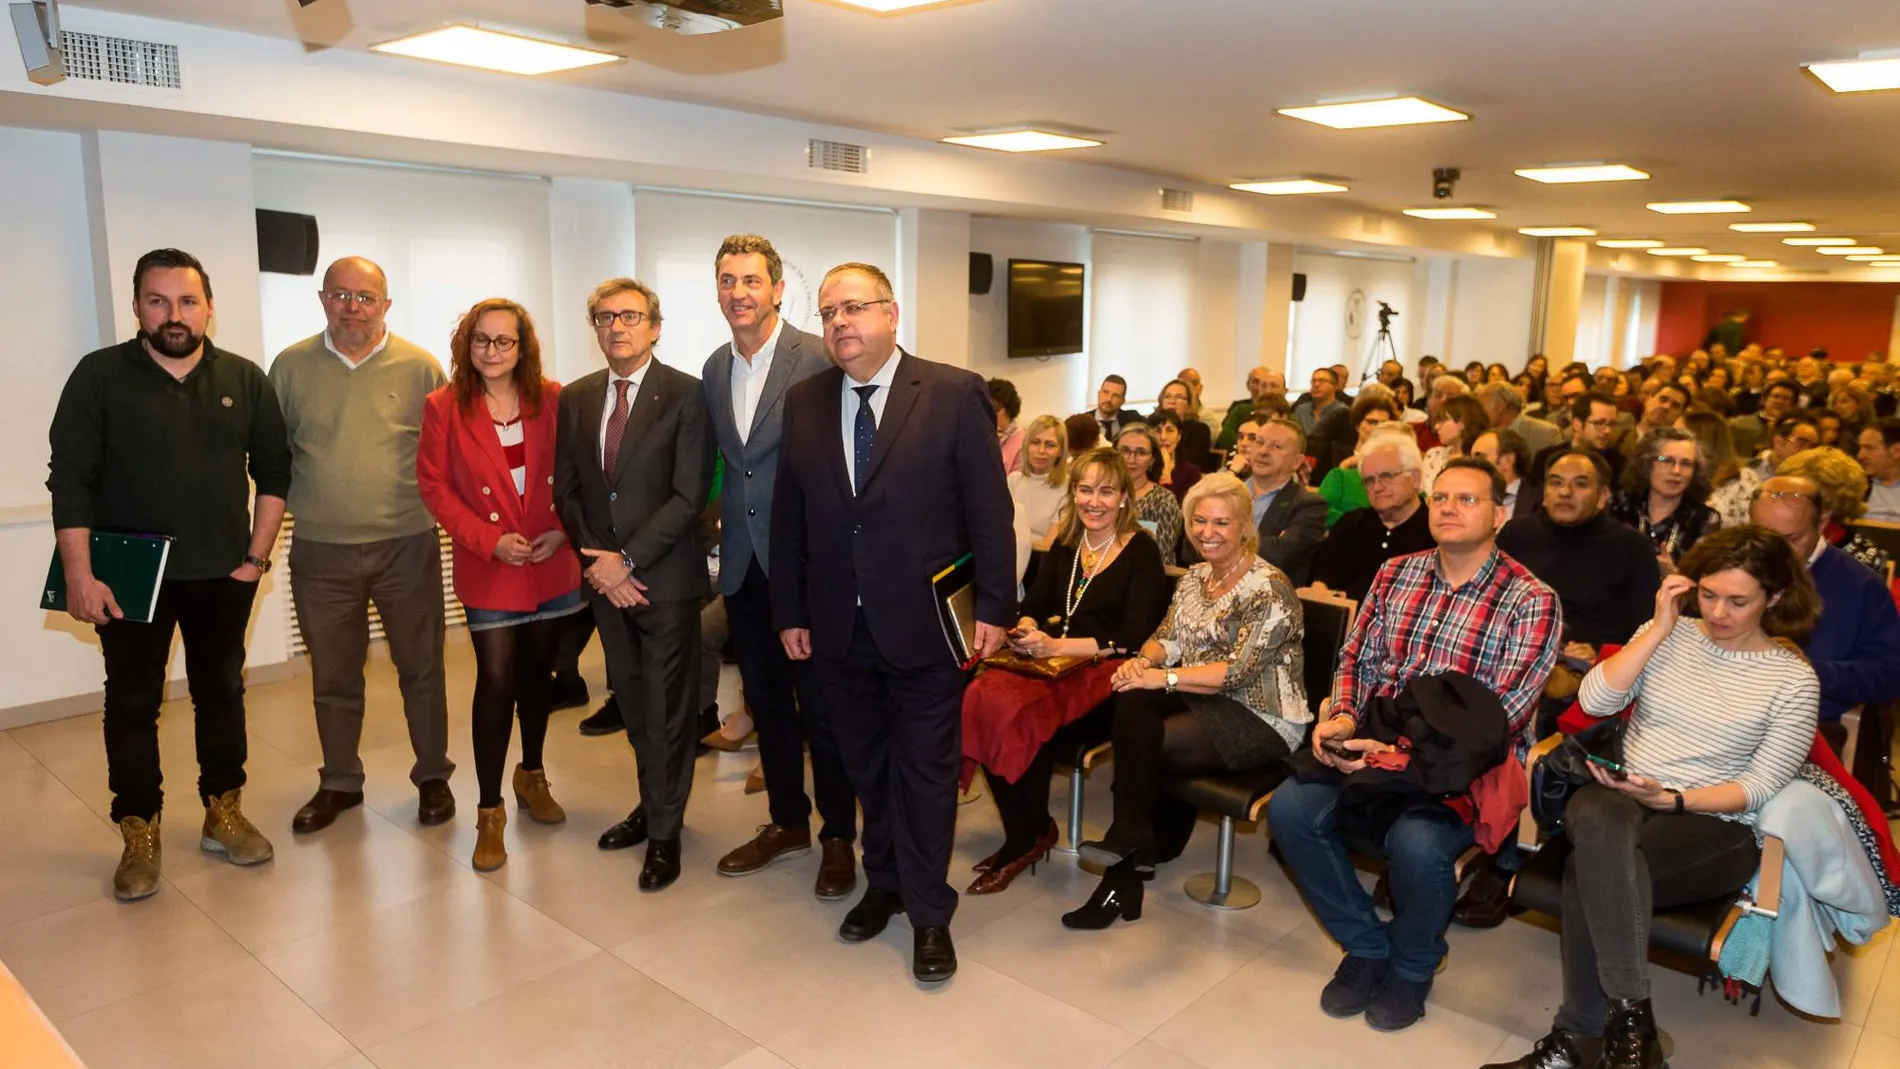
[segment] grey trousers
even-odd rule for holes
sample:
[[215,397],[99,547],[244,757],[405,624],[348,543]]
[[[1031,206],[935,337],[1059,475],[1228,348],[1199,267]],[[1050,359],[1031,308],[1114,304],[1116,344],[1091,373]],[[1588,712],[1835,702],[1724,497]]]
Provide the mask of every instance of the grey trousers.
[[693,778],[698,731],[701,606],[695,601],[658,602],[623,612],[589,589],[588,597],[596,618],[614,694],[635,754],[640,795],[653,839],[678,839]]
[[414,759],[410,779],[416,784],[449,778],[455,767],[448,757],[447,707],[444,676],[444,600],[438,538],[433,529],[413,536],[361,544],[333,544],[294,538],[290,552],[291,586],[298,622],[309,657],[316,722],[323,755],[320,784],[323,789],[350,792],[361,791],[365,772],[358,752],[366,706],[364,672],[368,654],[370,604],[375,604],[399,681]]

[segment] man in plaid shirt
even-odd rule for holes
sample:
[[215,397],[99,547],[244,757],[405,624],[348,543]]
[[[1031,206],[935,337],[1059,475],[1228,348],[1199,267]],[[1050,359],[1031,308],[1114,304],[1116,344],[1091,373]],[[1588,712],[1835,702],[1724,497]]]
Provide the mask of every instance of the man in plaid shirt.
[[[1521,565],[1495,548],[1495,535],[1506,519],[1503,479],[1488,462],[1475,458],[1450,461],[1429,493],[1429,521],[1438,549],[1389,560],[1375,578],[1339,661],[1330,719],[1313,730],[1313,753],[1320,762],[1347,774],[1363,766],[1363,760],[1331,753],[1326,743],[1361,753],[1387,748],[1376,741],[1354,738],[1359,711],[1372,699],[1398,696],[1414,677],[1456,671],[1479,681],[1498,695],[1521,754],[1540,693],[1558,655],[1562,616],[1556,595]],[[1456,897],[1455,861],[1474,841],[1474,829],[1450,807],[1434,802],[1412,808],[1394,823],[1383,843],[1394,907],[1393,921],[1383,924],[1358,879],[1335,824],[1336,784],[1289,781],[1276,791],[1268,808],[1272,834],[1304,895],[1346,957],[1321,995],[1321,1007],[1333,1017],[1364,1015],[1379,1030],[1404,1029],[1422,1017],[1434,974],[1447,949],[1443,937]]]

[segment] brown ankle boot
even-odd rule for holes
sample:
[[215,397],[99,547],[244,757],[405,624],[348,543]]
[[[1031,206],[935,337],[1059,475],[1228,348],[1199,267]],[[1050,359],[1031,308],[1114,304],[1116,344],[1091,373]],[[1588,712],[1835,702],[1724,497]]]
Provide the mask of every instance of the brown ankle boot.
[[505,806],[498,806],[490,808],[478,808],[477,840],[471,860],[473,868],[479,872],[492,872],[503,866],[507,859],[503,835],[507,821]]
[[119,822],[125,848],[113,879],[115,897],[122,901],[132,901],[151,896],[158,890],[162,852],[159,817],[155,815],[150,821],[128,816]]
[[541,824],[556,824],[564,822],[566,818],[565,811],[551,795],[551,786],[543,769],[529,770],[518,764],[514,771],[512,785],[518,807],[528,810],[531,819]]
[[206,813],[201,838],[201,850],[224,855],[234,864],[244,866],[256,865],[271,860],[274,855],[272,844],[243,814],[240,804],[241,788],[205,798]]

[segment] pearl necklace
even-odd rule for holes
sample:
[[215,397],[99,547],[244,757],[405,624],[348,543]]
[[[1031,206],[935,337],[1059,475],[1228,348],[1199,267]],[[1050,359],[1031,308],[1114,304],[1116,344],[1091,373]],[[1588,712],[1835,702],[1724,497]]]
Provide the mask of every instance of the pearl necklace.
[[1068,586],[1065,595],[1065,610],[1061,638],[1067,639],[1071,621],[1090,583],[1103,572],[1115,554],[1109,551],[1114,548],[1119,535],[1112,532],[1109,538],[1100,548],[1091,543],[1085,530],[1081,538],[1082,545],[1096,555],[1096,565],[1085,573],[1081,571],[1082,548],[1078,548],[1072,563]]

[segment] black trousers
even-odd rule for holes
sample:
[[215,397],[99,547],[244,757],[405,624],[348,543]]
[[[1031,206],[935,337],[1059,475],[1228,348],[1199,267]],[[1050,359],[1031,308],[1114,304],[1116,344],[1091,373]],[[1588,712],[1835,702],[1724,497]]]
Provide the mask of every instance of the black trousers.
[[845,659],[813,658],[847,772],[863,808],[862,855],[870,888],[900,893],[913,926],[948,926],[959,898],[947,880],[955,827],[961,751],[961,700],[966,678],[946,649],[941,662],[922,668],[901,669],[883,658],[860,609]]
[[258,585],[227,578],[163,582],[152,623],[117,620],[97,627],[106,668],[104,724],[112,819],[156,817],[162,808],[162,774],[157,731],[174,631],[182,634],[189,692],[193,703],[200,799],[244,786],[247,746],[242,669],[246,657],[245,634]]
[[[1113,789],[1113,821],[1104,838],[1111,846],[1136,851],[1148,862],[1168,862],[1181,854],[1191,837],[1197,815],[1195,807],[1161,790],[1163,778],[1219,772],[1227,767],[1187,694],[1135,689],[1118,694],[1113,698],[1115,770]],[[1277,738],[1263,765],[1285,760],[1289,755],[1285,743]],[[1195,700],[1204,706],[1233,701],[1221,695],[1196,695]]]
[[693,776],[696,753],[700,643],[700,602],[696,600],[661,602],[622,611],[590,590],[589,594],[607,661],[610,683],[635,753],[641,805],[645,808],[652,838],[678,839]]
[[[767,577],[754,557],[738,591],[722,598],[747,703],[753,714],[772,823],[789,828],[809,828],[813,804],[805,791],[805,746],[810,744],[813,788],[821,821],[820,838],[853,841],[856,837],[857,804],[812,662],[794,662],[788,657],[772,621]],[[710,659],[716,669],[718,660],[715,652]]]

